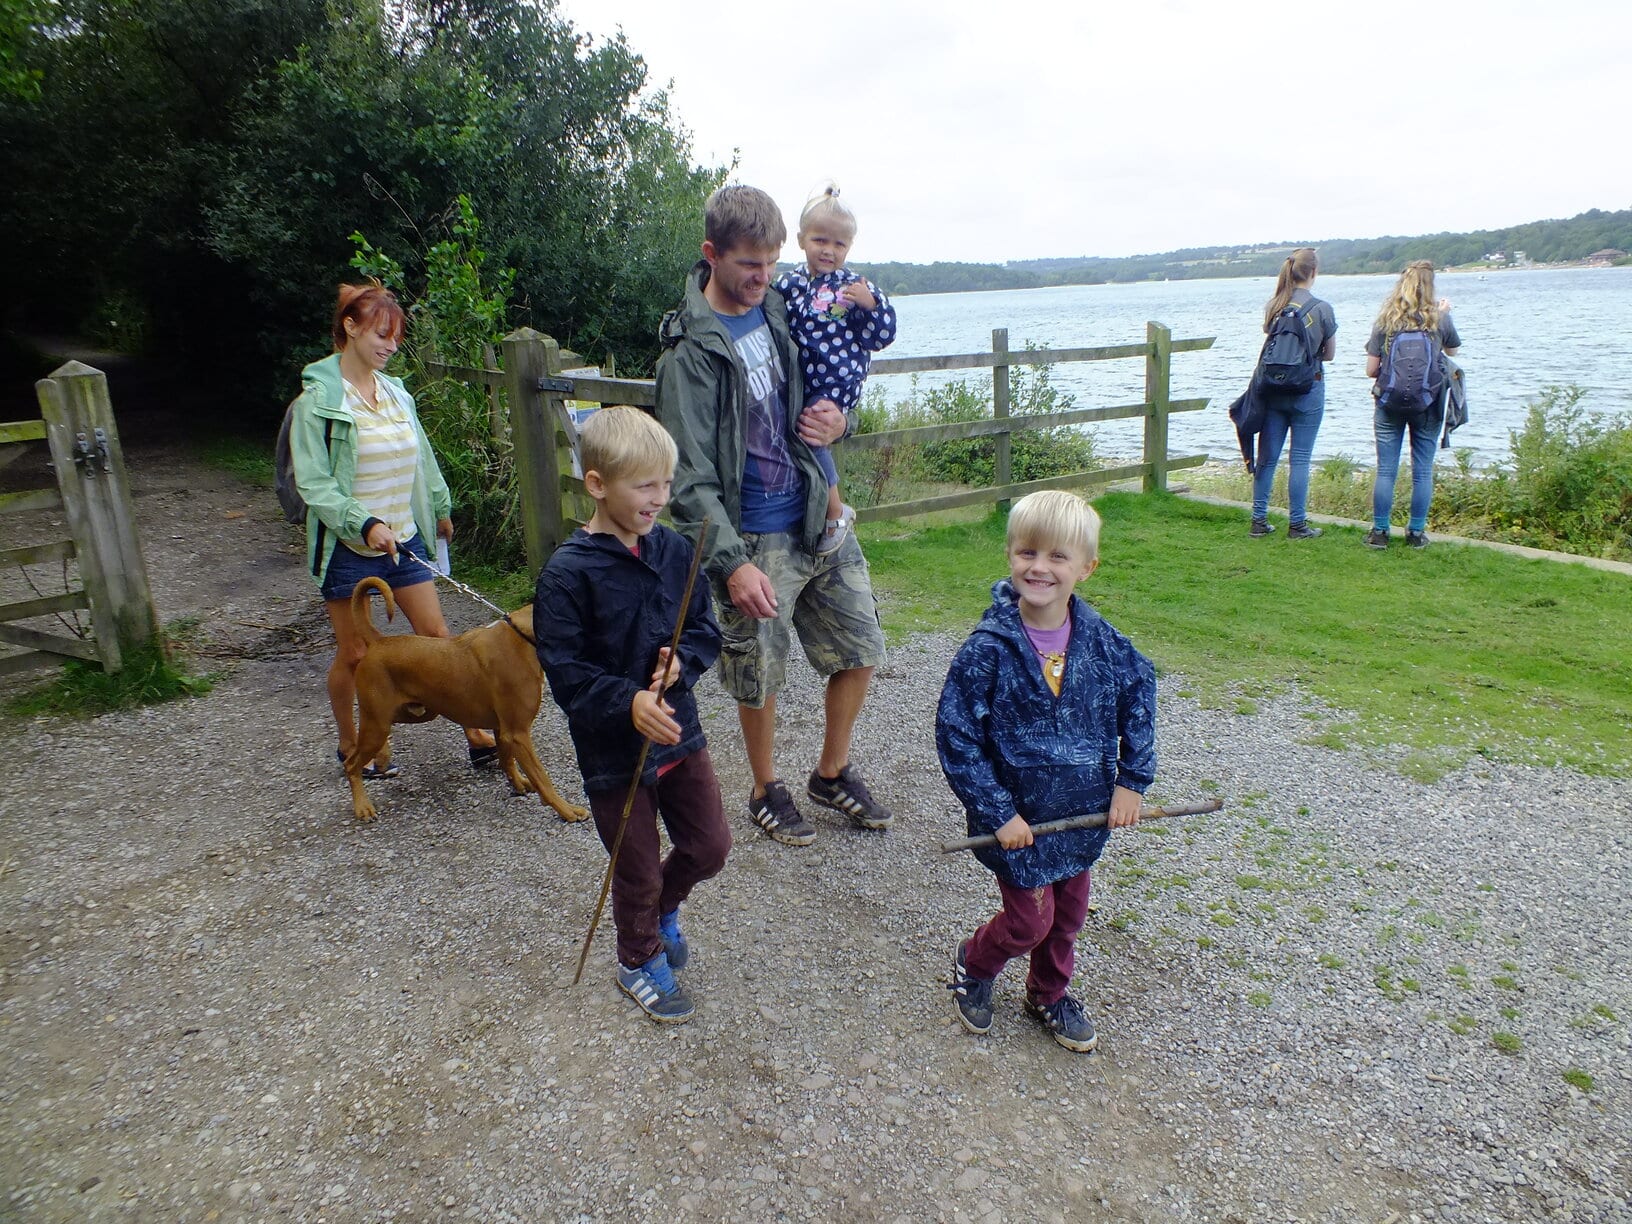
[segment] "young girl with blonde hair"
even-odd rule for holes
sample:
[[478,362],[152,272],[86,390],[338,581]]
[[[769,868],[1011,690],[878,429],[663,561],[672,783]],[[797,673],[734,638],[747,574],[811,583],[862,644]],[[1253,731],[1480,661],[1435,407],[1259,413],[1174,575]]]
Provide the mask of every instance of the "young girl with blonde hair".
[[[856,232],[855,214],[840,199],[838,187],[829,181],[808,200],[799,218],[797,240],[806,258],[805,267],[781,274],[774,286],[785,300],[790,328],[801,355],[805,408],[825,403],[839,407],[851,422],[870,366],[871,354],[889,345],[895,337],[897,315],[880,288],[844,265]],[[838,488],[838,473],[828,447],[813,448],[829,487],[827,523],[816,550],[824,554],[838,548],[853,519],[853,512],[843,503]]]

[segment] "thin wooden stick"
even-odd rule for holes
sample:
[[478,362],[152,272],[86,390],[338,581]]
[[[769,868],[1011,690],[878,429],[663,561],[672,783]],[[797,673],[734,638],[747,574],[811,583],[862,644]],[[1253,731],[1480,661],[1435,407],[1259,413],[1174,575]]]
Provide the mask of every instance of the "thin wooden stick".
[[[609,893],[614,871],[652,740],[644,736],[630,785],[622,810],[618,829],[609,853],[609,860],[592,920],[585,937],[572,984],[576,986],[579,982]],[[668,661],[677,659],[678,644],[684,628],[703,554],[703,549],[710,523],[706,515],[700,524],[693,557],[669,647]]]
[[[1076,816],[1032,826],[1033,838],[1071,830],[1105,827],[1110,813],[1101,812]],[[1144,820],[1205,814],[1218,811],[1223,807],[1222,799],[1216,798],[1196,803],[1165,807],[1146,807],[1142,809],[1140,819]],[[999,844],[995,836],[990,834],[947,841],[941,845],[941,853],[951,853],[978,848],[995,847]]]

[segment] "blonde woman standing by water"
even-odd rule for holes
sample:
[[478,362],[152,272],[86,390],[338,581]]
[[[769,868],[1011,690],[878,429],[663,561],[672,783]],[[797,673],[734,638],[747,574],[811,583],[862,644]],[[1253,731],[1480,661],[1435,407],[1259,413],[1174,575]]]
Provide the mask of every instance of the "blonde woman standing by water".
[[1461,342],[1450,316],[1451,302],[1435,298],[1433,262],[1423,259],[1408,264],[1380,312],[1366,344],[1366,375],[1374,380],[1374,427],[1377,451],[1377,472],[1373,501],[1374,525],[1365,542],[1369,548],[1386,549],[1390,539],[1390,520],[1403,441],[1407,429],[1411,439],[1412,484],[1406,540],[1411,548],[1427,547],[1426,527],[1433,489],[1433,461],[1445,409],[1440,391],[1445,380],[1440,355],[1455,355]]
[[1324,364],[1334,357],[1337,325],[1331,305],[1313,296],[1311,288],[1318,270],[1317,254],[1312,248],[1298,248],[1282,263],[1274,294],[1266,305],[1263,326],[1266,336],[1277,319],[1289,311],[1292,324],[1303,330],[1306,350],[1317,358],[1313,381],[1307,390],[1276,394],[1261,386],[1258,390],[1266,409],[1254,474],[1250,536],[1261,537],[1273,534],[1274,528],[1267,520],[1268,503],[1282,446],[1290,435],[1288,495],[1289,511],[1288,537],[1295,540],[1321,536],[1321,529],[1307,524],[1307,498],[1313,449],[1324,414]]

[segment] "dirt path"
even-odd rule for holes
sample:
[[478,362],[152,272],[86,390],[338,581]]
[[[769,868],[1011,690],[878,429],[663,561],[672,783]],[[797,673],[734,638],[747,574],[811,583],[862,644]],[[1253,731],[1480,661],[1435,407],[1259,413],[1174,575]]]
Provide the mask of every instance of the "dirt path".
[[[952,939],[983,916],[992,892],[974,864],[933,852],[960,822],[935,765],[929,710],[947,644],[921,641],[896,652],[865,715],[874,772],[902,819],[882,838],[823,823],[816,846],[796,853],[754,836],[744,820],[726,874],[691,906],[698,1020],[674,1030],[641,1021],[610,984],[611,934],[604,931],[583,986],[567,986],[605,857],[587,826],[564,826],[464,763],[462,740],[446,725],[398,729],[402,780],[376,786],[382,819],[356,826],[335,764],[322,684],[329,639],[320,607],[301,574],[300,537],[278,520],[270,493],[196,465],[173,447],[127,444],[155,598],[165,619],[196,615],[195,648],[223,674],[210,697],[87,721],[0,722],[0,1026],[9,1069],[0,1093],[0,1217],[21,1220],[533,1220],[690,1219],[1375,1221],[1428,1218],[1482,1139],[1434,1131],[1454,1110],[1439,1082],[1375,1080],[1368,1016],[1296,984],[1268,1011],[1245,1000],[1243,972],[1210,969],[1147,927],[1092,920],[1082,950],[1103,1033],[1101,1054],[1073,1057],[1021,1020],[1017,982],[1004,981],[993,1037],[974,1041],[953,1023],[941,982]],[[1579,1195],[1558,1195],[1557,1219],[1611,1219],[1625,1201],[1624,1082],[1597,1103],[1558,1092],[1547,1149],[1581,1146]],[[1506,1189],[1479,1181],[1442,1218],[1543,1218],[1551,1200],[1509,1180]],[[705,712],[731,809],[746,785],[731,711],[715,694]],[[570,797],[579,785],[558,712],[548,700],[534,733],[542,759]],[[785,743],[813,745],[821,725],[813,678],[802,675],[786,700]],[[1175,777],[1218,779],[1232,797],[1252,789],[1247,770],[1176,749]],[[443,601],[457,630],[486,619],[453,597]],[[1393,1134],[1374,1128],[1376,1094],[1401,1115]],[[1302,710],[1264,713],[1269,732],[1295,731]],[[1484,1063],[1443,1067],[1466,1084]]]

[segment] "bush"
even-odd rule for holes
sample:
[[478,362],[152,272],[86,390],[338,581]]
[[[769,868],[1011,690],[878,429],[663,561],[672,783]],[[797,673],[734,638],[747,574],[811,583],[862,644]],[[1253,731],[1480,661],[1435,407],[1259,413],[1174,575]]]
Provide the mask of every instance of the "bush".
[[[987,436],[921,444],[906,444],[846,454],[843,477],[846,489],[855,489],[862,504],[878,504],[890,479],[989,488],[996,480],[996,437]],[[991,377],[955,380],[926,388],[914,377],[909,397],[889,408],[880,389],[870,390],[857,410],[857,432],[870,433],[926,426],[989,420],[994,415]],[[1093,470],[1098,464],[1094,436],[1078,425],[1026,430],[1011,436],[1011,478],[1016,483]],[[1015,416],[1047,415],[1075,408],[1074,398],[1053,386],[1049,366],[1016,367],[1011,370],[1010,411]]]
[[487,256],[480,243],[481,225],[467,196],[459,196],[448,222],[449,236],[424,252],[425,285],[418,295],[408,290],[404,266],[358,233],[351,236],[357,248],[351,266],[384,282],[404,299],[409,322],[400,358],[427,434],[452,495],[460,552],[472,560],[500,566],[524,564],[518,484],[515,478],[511,443],[502,412],[497,420],[486,388],[432,374],[428,362],[482,367],[503,327],[514,272],[484,273]]
[[1632,554],[1632,418],[1587,412],[1579,406],[1586,392],[1581,387],[1550,386],[1529,408],[1523,428],[1510,431],[1510,465],[1491,474],[1487,516],[1497,529],[1576,553],[1626,557]]

